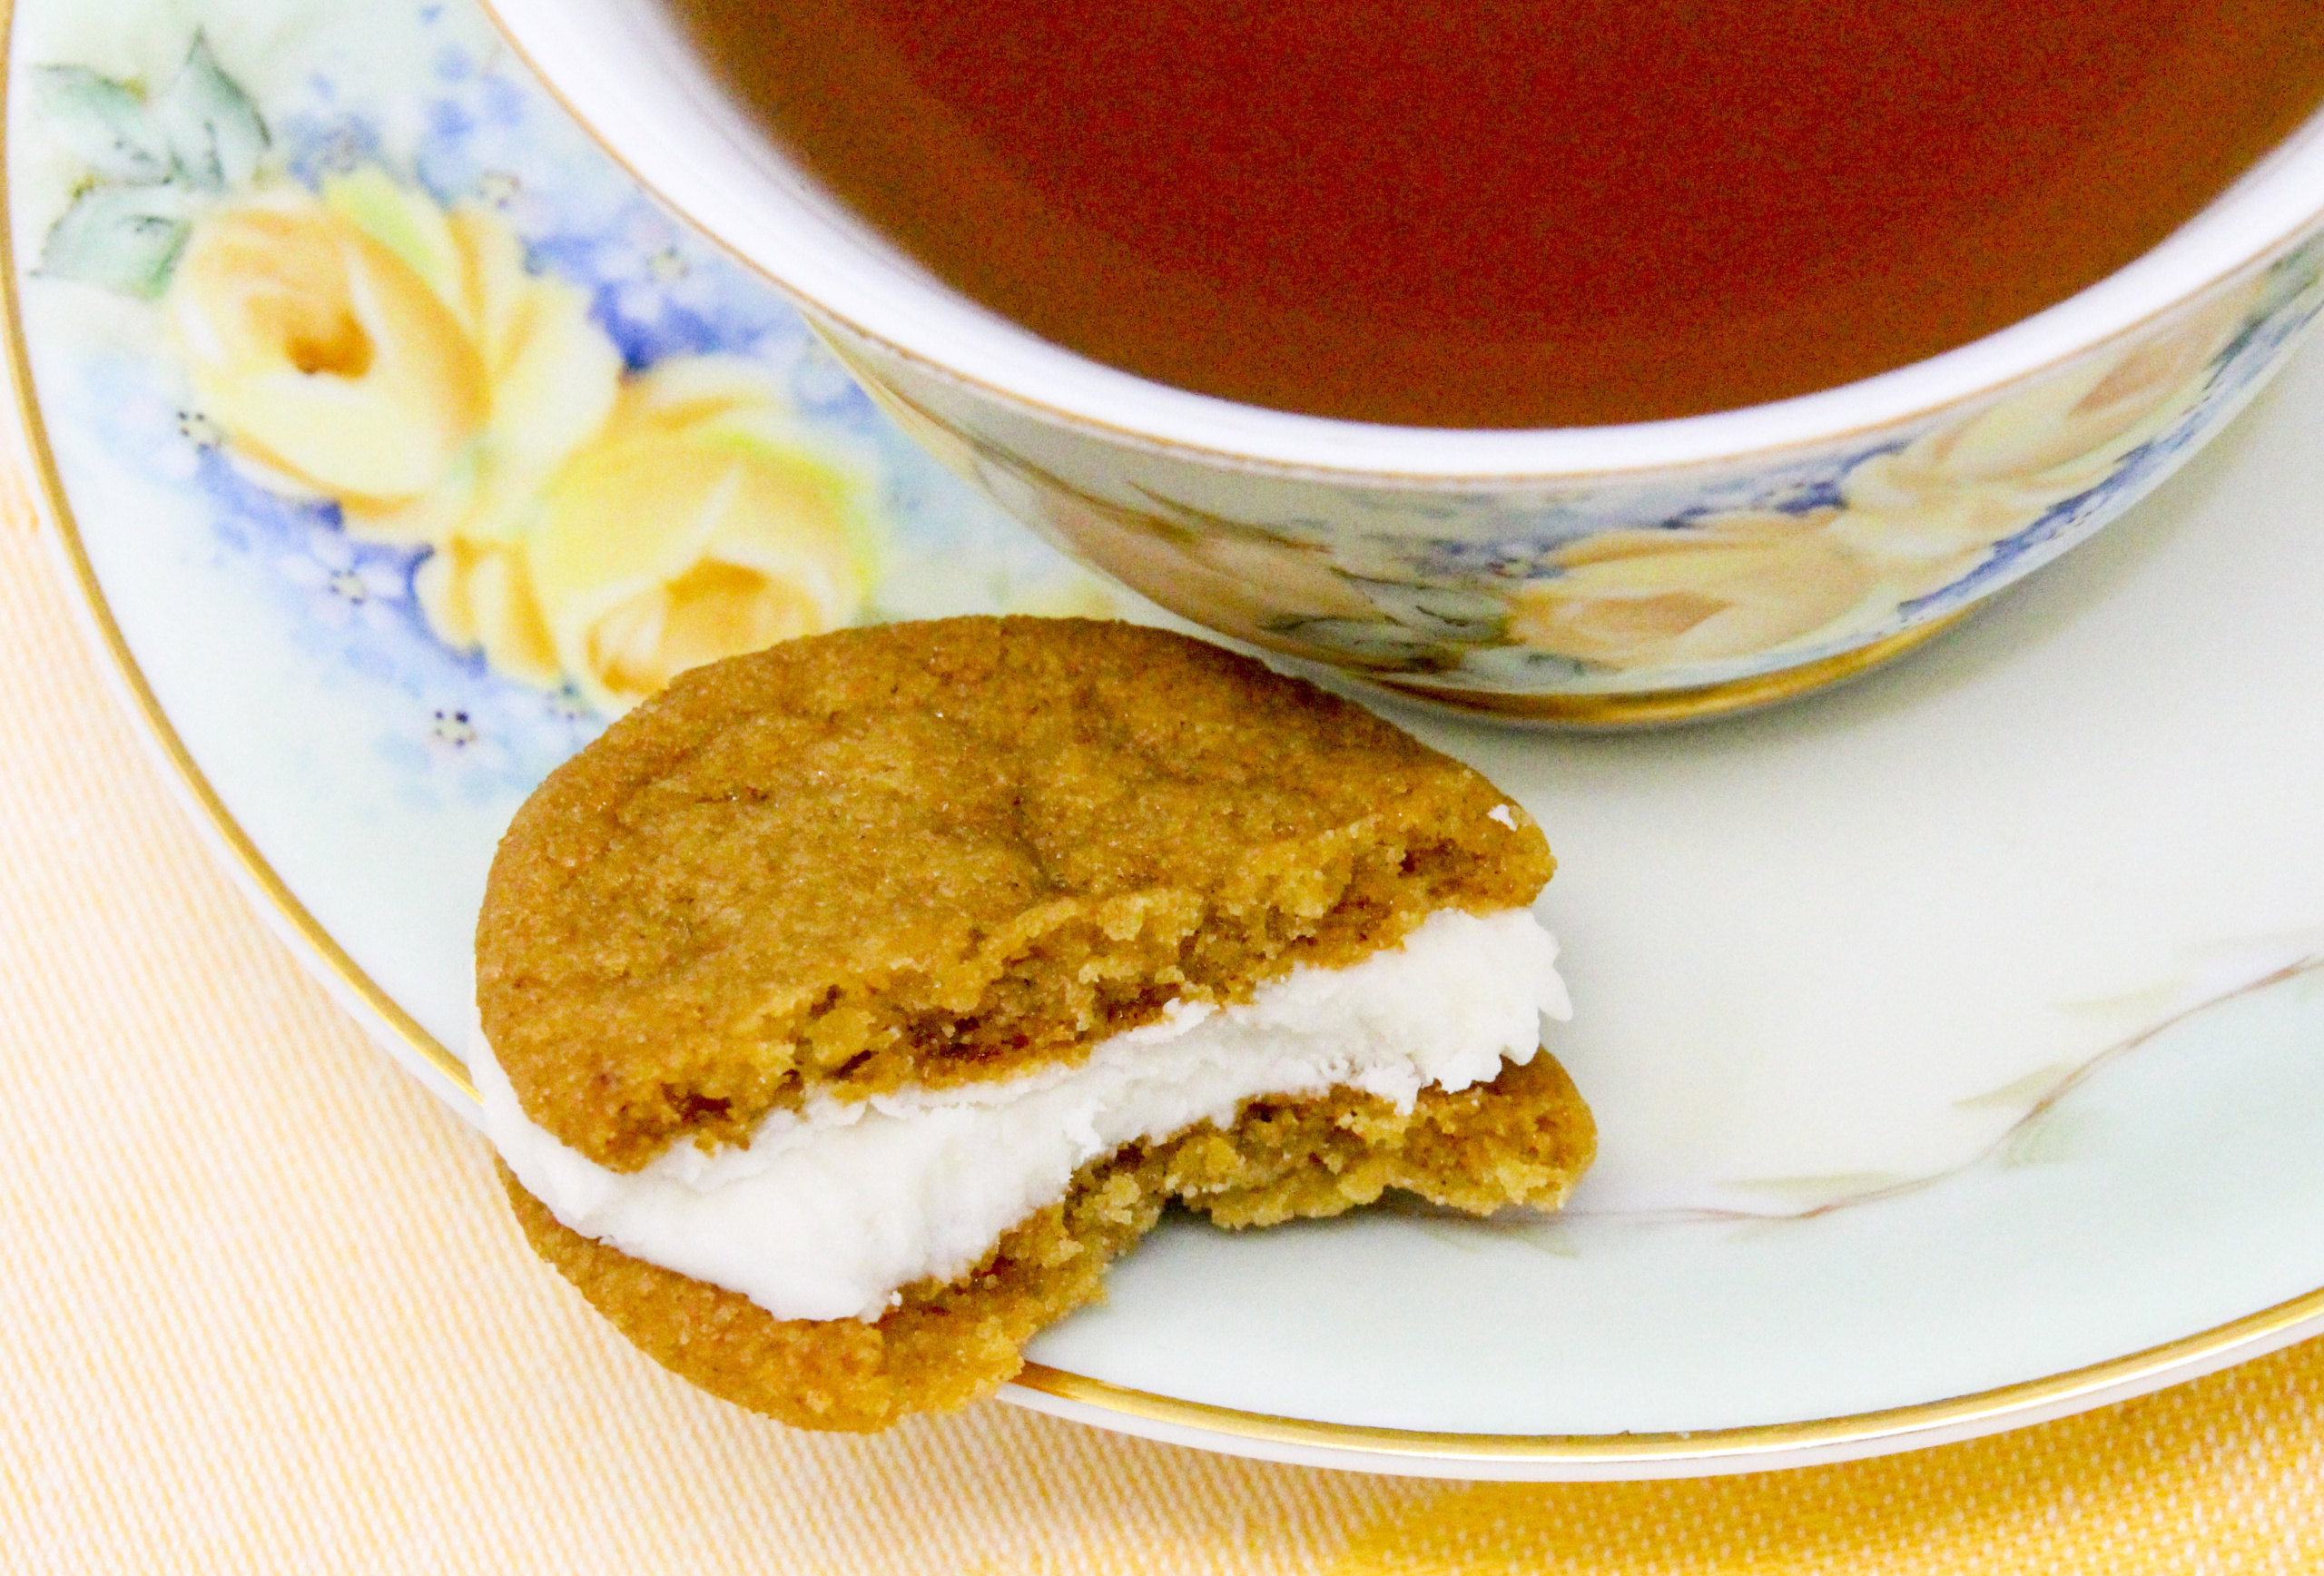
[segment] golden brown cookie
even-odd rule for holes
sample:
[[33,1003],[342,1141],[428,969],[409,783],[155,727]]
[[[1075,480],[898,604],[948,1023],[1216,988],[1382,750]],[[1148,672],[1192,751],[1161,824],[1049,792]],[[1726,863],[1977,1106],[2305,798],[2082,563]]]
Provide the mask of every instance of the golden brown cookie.
[[[1071,620],[960,619],[821,635],[689,672],[551,776],[516,817],[494,864],[478,935],[478,1003],[486,1047],[515,1103],[602,1192],[673,1153],[756,1157],[812,1118],[1061,1077],[1124,1033],[1246,1005],[1298,970],[1340,970],[1393,951],[1443,911],[1487,918],[1525,909],[1554,868],[1540,830],[1482,777],[1351,704],[1206,644],[1138,626]],[[1350,1088],[1246,1098],[1227,1114],[1092,1156],[964,1270],[909,1285],[854,1317],[781,1317],[742,1295],[572,1231],[511,1177],[509,1190],[533,1244],[638,1345],[673,1369],[741,1404],[811,1427],[879,1428],[907,1412],[958,1404],[1005,1381],[1038,1328],[1098,1293],[1099,1272],[1175,1199],[1232,1226],[1335,1213],[1397,1187],[1468,1211],[1560,1202],[1595,1145],[1587,1109],[1546,1053],[1518,1062],[1402,1102]]]
[[1214,646],[1148,627],[1078,620],[967,618],[842,631],[690,671],[551,775],[516,816],[493,866],[478,935],[478,1000],[485,1031],[535,1121],[611,1169],[633,1170],[683,1134],[741,1141],[764,1115],[822,1086],[870,1091],[992,1079],[1036,1063],[1073,1060],[1098,1039],[1155,1019],[1168,1000],[1234,1000],[1298,963],[1334,968],[1396,942],[1436,909],[1492,912],[1531,903],[1555,867],[1539,828],[1479,774],[1350,703]]

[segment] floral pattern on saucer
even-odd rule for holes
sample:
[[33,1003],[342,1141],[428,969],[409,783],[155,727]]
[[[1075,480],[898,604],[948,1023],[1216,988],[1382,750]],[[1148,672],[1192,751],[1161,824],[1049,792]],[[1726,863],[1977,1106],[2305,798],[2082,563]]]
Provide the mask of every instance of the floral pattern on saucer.
[[43,235],[34,289],[102,292],[139,323],[146,353],[92,369],[117,411],[110,439],[122,464],[200,488],[220,547],[266,560],[316,654],[440,695],[423,736],[388,748],[409,762],[497,759],[490,782],[525,785],[680,669],[774,641],[881,617],[960,611],[1114,612],[1113,595],[962,492],[893,431],[778,297],[671,222],[573,133],[507,56],[436,5],[419,5],[409,25],[437,42],[420,114],[356,81],[320,74],[262,103],[203,30],[192,34],[174,74],[154,85],[74,63],[43,63],[32,73],[42,132],[72,163],[73,192]]

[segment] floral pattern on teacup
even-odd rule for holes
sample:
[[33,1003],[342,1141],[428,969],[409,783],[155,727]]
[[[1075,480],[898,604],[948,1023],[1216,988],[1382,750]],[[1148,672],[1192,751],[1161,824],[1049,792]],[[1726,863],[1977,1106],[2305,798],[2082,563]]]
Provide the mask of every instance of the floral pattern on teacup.
[[1595,667],[1620,669],[1682,665],[1763,654],[1831,626],[1863,604],[1876,580],[1869,563],[1834,537],[1830,528],[1838,510],[1800,515],[1740,510],[1676,528],[1617,530],[1594,535],[1557,551],[1551,559],[1557,574],[1524,583],[1509,594],[1506,637],[1515,644]]
[[1837,655],[1946,615],[2055,556],[2142,496],[2279,361],[2324,300],[2324,240],[2316,240],[2246,277],[2224,282],[2180,312],[2005,394],[1813,450],[1722,465],[1566,482],[1359,489],[1341,481],[1208,467],[1200,459],[1068,441],[948,391],[900,360],[833,329],[842,354],[937,451],[1053,539],[1164,606],[1229,635],[1288,655],[1456,698],[1459,694],[1654,693],[1748,677]]
[[1526,581],[1510,594],[1509,636],[1518,644],[1605,669],[1680,668],[1833,642],[1890,622],[1905,604],[1937,594],[1973,573],[1992,551],[2069,499],[2090,493],[2203,399],[2214,363],[2241,329],[2260,290],[2255,282],[2210,302],[2168,332],[2090,361],[1895,448],[1870,454],[1838,479],[1839,505],[1797,512],[1740,510],[1714,513],[1667,527],[1595,533],[1551,555],[1551,576]]

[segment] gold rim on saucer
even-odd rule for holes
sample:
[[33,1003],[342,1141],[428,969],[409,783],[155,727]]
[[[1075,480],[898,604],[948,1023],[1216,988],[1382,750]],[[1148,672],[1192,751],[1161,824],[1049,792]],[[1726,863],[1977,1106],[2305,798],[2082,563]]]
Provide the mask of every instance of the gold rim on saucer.
[[[2324,1287],[2215,1328],[2083,1368],[1957,1397],[1838,1417],[1676,1433],[1546,1435],[1432,1433],[1281,1417],[1157,1395],[1033,1363],[1015,1381],[1022,1390],[1160,1428],[1282,1450],[1335,1453],[1388,1472],[1401,1461],[1474,1466],[1490,1477],[1499,1466],[1574,1467],[1574,1475],[1680,1475],[1690,1463],[1708,1473],[1791,1464],[1792,1458],[1866,1454],[1996,1430],[2149,1390],[2283,1346],[2324,1315]],[[475,1098],[464,1064],[372,979],[302,904],[229,811],[177,732],[126,642],[80,534],[37,397],[26,342],[9,213],[0,209],[0,330],[37,492],[78,598],[138,718],[253,894],[341,990],[462,1097]],[[1582,697],[1620,711],[1546,718],[1581,726],[1629,726],[1739,711],[1856,675],[1950,628],[1950,618],[1798,670],[1653,697]],[[0,0],[0,45],[13,66],[15,0]],[[5,118],[0,118],[0,172],[8,159]],[[1664,715],[1645,715],[1649,704],[1685,708]],[[1413,698],[1443,702],[1447,696],[1411,690]],[[0,82],[0,117],[6,113],[6,83]]]

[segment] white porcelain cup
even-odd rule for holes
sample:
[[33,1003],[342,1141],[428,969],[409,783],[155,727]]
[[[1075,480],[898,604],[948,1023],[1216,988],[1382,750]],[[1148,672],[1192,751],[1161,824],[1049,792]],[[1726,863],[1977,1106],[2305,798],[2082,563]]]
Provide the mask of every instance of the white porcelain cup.
[[1903,650],[2098,529],[2168,474],[2252,394],[2324,304],[2324,113],[2317,116],[2199,216],[2136,262],[2056,307],[1961,349],[1842,388],[1746,409],[1629,426],[1534,431],[1441,430],[1371,426],[1246,407],[1158,385],[1076,356],[950,291],[817,187],[730,103],[655,0],[488,0],[508,36],[586,127],[667,202],[783,287],[890,412],[944,458],[1065,548],[1164,606],[1227,635],[1415,695],[1506,716],[1609,726],[1718,714],[1805,692]]

